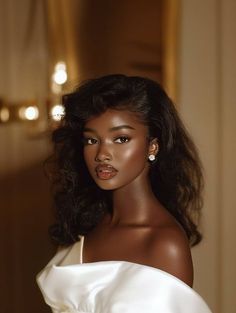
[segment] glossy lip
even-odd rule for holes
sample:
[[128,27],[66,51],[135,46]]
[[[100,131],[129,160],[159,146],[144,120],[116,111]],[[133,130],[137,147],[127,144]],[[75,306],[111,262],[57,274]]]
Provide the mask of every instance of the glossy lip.
[[98,178],[105,180],[113,178],[117,173],[118,172],[113,166],[106,164],[98,164],[100,165],[96,166],[95,170]]

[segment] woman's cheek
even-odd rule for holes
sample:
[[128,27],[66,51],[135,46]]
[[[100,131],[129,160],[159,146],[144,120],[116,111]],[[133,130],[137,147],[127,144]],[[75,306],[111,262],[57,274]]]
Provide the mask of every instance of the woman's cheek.
[[93,151],[91,148],[92,147],[85,147],[84,150],[83,154],[85,163],[90,174],[92,175],[93,172],[94,162]]
[[126,149],[122,152],[123,158],[132,162],[137,162],[137,163],[146,159],[147,152],[147,147],[141,144],[141,145],[136,143],[132,145],[131,145]]

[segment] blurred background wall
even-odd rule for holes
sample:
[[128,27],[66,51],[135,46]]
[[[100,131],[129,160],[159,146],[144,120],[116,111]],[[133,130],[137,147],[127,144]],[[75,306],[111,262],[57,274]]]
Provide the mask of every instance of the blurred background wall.
[[[69,90],[83,80],[94,76],[117,72],[146,76],[161,82],[175,101],[178,109],[199,148],[205,170],[206,186],[202,225],[204,236],[203,242],[193,250],[195,269],[195,280],[194,287],[206,300],[215,313],[233,313],[236,306],[234,291],[236,252],[234,241],[235,235],[236,205],[234,196],[236,171],[234,158],[236,154],[235,131],[236,106],[234,96],[236,84],[236,65],[234,59],[236,52],[236,2],[232,0],[204,0],[199,1],[179,0],[123,0],[118,2],[110,0],[46,0],[42,1],[24,0],[0,0],[0,119],[0,211],[0,239],[2,255],[0,259],[0,285],[2,297],[1,312],[5,313],[50,312],[43,302],[35,282],[35,276],[51,257],[55,250],[47,237],[47,229],[52,220],[52,207],[49,184],[43,173],[43,161],[51,152],[50,131],[54,123],[50,114],[50,106],[58,102],[61,93]],[[67,67],[68,81],[57,89],[53,89],[51,79],[56,63],[63,60]],[[25,121],[16,116],[17,109],[27,103],[35,104],[39,110],[39,117],[32,121]],[[9,109],[15,118],[7,120],[1,113],[4,107]]]
[[205,193],[204,220],[203,224],[205,239],[202,244],[193,250],[195,265],[195,287],[202,292],[208,300],[214,312],[233,313],[236,306],[236,300],[234,295],[236,272],[236,247],[234,239],[236,235],[236,210],[235,190],[236,182],[236,167],[235,163],[236,143],[235,139],[236,123],[236,106],[235,99],[236,77],[236,64],[234,57],[236,50],[236,2],[232,0],[220,0],[194,1],[182,0],[181,18],[179,72],[179,96],[180,111],[191,131],[199,148],[205,169],[206,187]]
[[[35,283],[34,276],[48,260],[53,252],[47,236],[47,230],[50,218],[51,201],[48,183],[43,174],[42,163],[49,153],[50,147],[48,138],[39,131],[37,138],[30,133],[36,125],[15,120],[0,124],[0,244],[1,248],[0,267],[1,312],[7,313],[30,312],[49,312],[43,304],[40,293]],[[47,35],[45,13],[45,9],[41,1],[32,1],[28,0],[18,1],[0,0],[0,101],[2,105],[14,107],[29,101],[44,103],[48,93],[48,67],[49,61],[47,43]],[[7,113],[1,110],[1,119],[7,118]],[[37,129],[41,128],[43,120],[37,121]]]

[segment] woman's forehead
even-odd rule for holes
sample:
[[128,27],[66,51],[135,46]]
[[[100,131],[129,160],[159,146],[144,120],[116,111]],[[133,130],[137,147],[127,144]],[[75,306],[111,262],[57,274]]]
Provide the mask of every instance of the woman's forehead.
[[141,121],[137,114],[128,110],[120,110],[108,109],[103,113],[99,115],[92,118],[86,122],[84,128],[86,129],[90,128],[103,129],[118,129],[124,126],[124,128],[131,129],[137,129],[144,128],[142,129],[148,128]]

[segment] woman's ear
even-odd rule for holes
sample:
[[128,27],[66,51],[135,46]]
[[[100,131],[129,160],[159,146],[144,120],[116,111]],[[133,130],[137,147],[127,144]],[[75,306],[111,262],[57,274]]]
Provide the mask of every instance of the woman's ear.
[[149,144],[149,153],[148,151],[149,156],[150,157],[148,157],[150,161],[154,161],[157,155],[159,150],[159,146],[157,138],[155,138],[151,140]]

